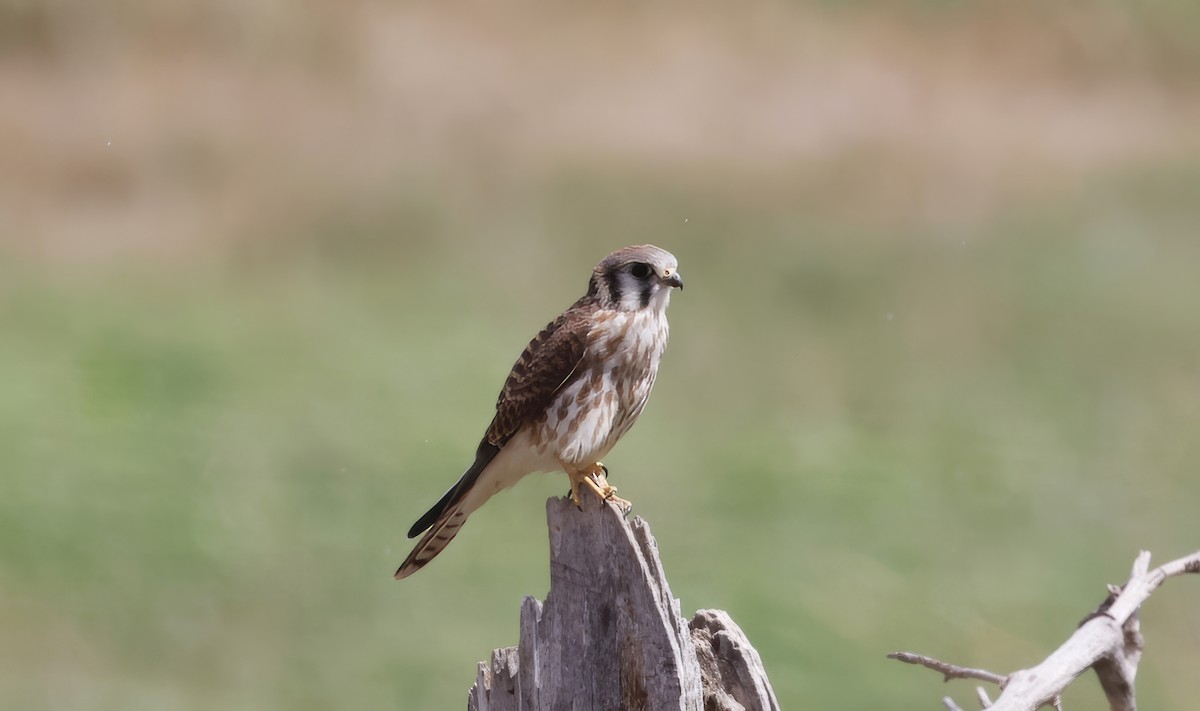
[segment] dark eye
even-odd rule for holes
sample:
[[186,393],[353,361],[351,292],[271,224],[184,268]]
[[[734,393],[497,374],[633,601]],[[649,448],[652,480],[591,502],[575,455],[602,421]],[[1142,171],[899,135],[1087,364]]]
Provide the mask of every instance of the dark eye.
[[630,272],[635,278],[642,279],[649,277],[652,271],[651,267],[645,263],[636,263],[631,267]]

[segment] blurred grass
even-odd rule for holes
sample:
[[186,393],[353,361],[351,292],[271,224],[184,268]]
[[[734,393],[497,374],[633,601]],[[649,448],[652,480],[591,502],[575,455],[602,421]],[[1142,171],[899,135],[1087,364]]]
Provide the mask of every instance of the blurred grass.
[[[1167,556],[1194,544],[1198,362],[1196,244],[1184,228],[1198,218],[1186,191],[1140,194],[1125,177],[1085,188],[1074,198],[1027,206],[978,234],[934,241],[867,232],[851,238],[780,205],[748,213],[710,201],[661,200],[650,185],[632,210],[685,264],[689,287],[673,305],[673,343],[651,410],[609,463],[657,532],[674,588],[685,607],[729,608],[757,644],[787,705],[851,696],[857,703],[918,702],[937,692],[932,679],[870,663],[894,647],[913,647],[1002,669],[1028,663],[1062,636],[1140,545]],[[544,592],[546,577],[541,502],[563,485],[547,476],[491,503],[433,568],[401,585],[387,575],[405,549],[404,528],[455,476],[486,420],[494,392],[526,336],[574,297],[603,240],[586,238],[567,249],[573,257],[514,262],[433,247],[380,266],[373,247],[340,262],[305,257],[157,274],[139,268],[82,273],[5,268],[1,315],[5,494],[0,501],[6,705],[25,707],[233,708],[443,707],[462,698],[476,658],[514,639],[519,596]],[[1180,624],[1158,627],[1143,673],[1146,699],[1169,699],[1174,680],[1155,672],[1154,659],[1189,654],[1195,645],[1195,609],[1179,601]],[[582,199],[532,239],[555,251],[556,220],[595,224],[603,194],[572,182]],[[403,234],[404,224],[390,224],[377,235]]]
[[[1192,130],[1197,106],[1194,8],[1186,3],[1066,5],[1033,22],[990,4],[776,5],[764,18],[679,19],[664,10],[530,19],[531,7],[490,24],[448,12],[362,4],[346,15],[257,4],[194,15],[182,5],[122,6],[124,15],[92,29],[58,4],[3,6],[31,31],[3,35],[13,113],[0,146],[16,157],[0,184],[0,707],[85,709],[452,708],[461,704],[479,658],[515,640],[519,599],[547,587],[543,500],[566,490],[563,477],[541,476],[490,502],[434,566],[399,584],[389,574],[409,548],[403,532],[463,469],[510,364],[535,330],[580,294],[592,264],[615,246],[651,240],[677,254],[689,287],[672,304],[672,341],[650,409],[608,461],[616,482],[652,525],[682,608],[727,608],[760,650],[784,707],[925,707],[942,692],[935,679],[882,658],[901,647],[1003,671],[1034,663],[1062,640],[1143,547],[1162,559],[1195,549],[1199,418],[1200,157]],[[1143,617],[1150,643],[1138,683],[1147,707],[1188,708],[1200,617],[1186,582],[1159,592]],[[1102,703],[1086,680],[1066,700],[1083,709]]]

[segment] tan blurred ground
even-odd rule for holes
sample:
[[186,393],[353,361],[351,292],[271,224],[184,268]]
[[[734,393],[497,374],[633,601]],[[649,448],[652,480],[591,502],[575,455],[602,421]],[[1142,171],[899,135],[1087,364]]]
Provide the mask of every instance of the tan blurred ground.
[[970,225],[1014,197],[1140,163],[1196,154],[1200,143],[1200,87],[1193,13],[1172,5],[1144,11],[1113,3],[929,5],[678,4],[576,8],[533,4],[317,3],[117,3],[113,12],[84,3],[10,4],[0,80],[4,107],[0,127],[0,199],[5,249],[56,258],[109,260],[131,254],[173,258],[228,249],[231,242],[284,239],[331,212],[363,212],[406,191],[467,214],[487,211],[577,165],[646,171],[738,193],[825,191],[829,208],[864,220],[919,219]]

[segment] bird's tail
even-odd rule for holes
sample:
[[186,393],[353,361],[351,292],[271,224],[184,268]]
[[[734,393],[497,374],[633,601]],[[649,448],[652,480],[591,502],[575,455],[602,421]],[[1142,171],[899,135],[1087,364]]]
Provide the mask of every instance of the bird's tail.
[[424,534],[409,555],[396,571],[394,576],[397,580],[405,578],[423,567],[442,551],[457,534],[467,519],[468,513],[461,500],[444,510],[429,529]]
[[413,538],[424,533],[413,550],[397,570],[394,576],[397,580],[405,578],[423,567],[446,547],[462,527],[470,513],[478,509],[500,487],[476,486],[480,477],[501,449],[484,439],[477,448],[475,461],[454,486],[449,489],[434,506],[425,513],[408,531],[408,537]]

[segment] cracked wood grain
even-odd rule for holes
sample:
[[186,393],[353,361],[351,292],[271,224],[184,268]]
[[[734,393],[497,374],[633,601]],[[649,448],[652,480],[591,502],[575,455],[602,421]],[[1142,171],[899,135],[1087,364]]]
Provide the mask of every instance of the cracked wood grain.
[[519,646],[494,651],[489,663],[479,663],[476,682],[468,696],[469,711],[546,711],[600,709],[707,711],[778,711],[778,705],[757,651],[725,612],[704,609],[686,623],[667,582],[654,537],[643,519],[626,520],[616,507],[585,496],[583,511],[564,499],[548,500],[551,587],[544,603],[527,596],[521,605]]

